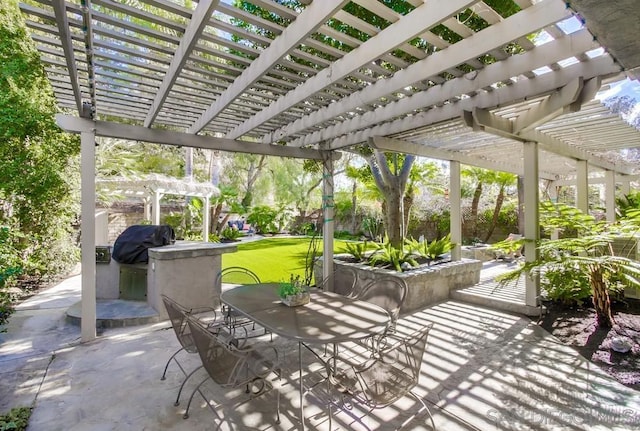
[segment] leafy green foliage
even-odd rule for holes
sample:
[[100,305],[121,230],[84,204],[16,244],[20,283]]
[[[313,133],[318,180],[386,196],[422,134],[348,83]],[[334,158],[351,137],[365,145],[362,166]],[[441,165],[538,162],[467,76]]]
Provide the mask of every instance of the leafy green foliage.
[[19,259],[21,269],[25,275],[42,278],[66,271],[77,261],[78,253],[73,236],[72,224],[78,211],[78,139],[62,132],[56,125],[54,117],[57,111],[53,92],[48,82],[37,51],[28,35],[16,0],[8,0],[0,3],[0,135],[2,142],[0,149],[0,223],[11,231],[11,239],[3,245],[2,271],[5,278],[15,265],[3,261]]
[[278,294],[281,298],[285,298],[289,296],[297,295],[303,293],[307,291],[307,287],[303,283],[299,275],[292,274],[289,281],[280,283],[278,290]]
[[251,211],[247,217],[247,222],[251,224],[255,227],[257,233],[272,233],[277,232],[276,222],[278,215],[278,211],[268,206],[255,206]]
[[221,232],[220,238],[223,239],[233,241],[237,240],[243,234],[237,229],[235,229],[231,227],[227,226],[227,227],[223,228]]
[[32,409],[28,407],[20,407],[11,409],[7,414],[0,416],[0,431],[25,431],[27,428]]
[[[548,272],[551,278],[542,284],[553,285],[547,289],[551,296],[559,297],[564,302],[571,301],[580,302],[584,297],[584,276],[588,279],[592,301],[595,309],[598,326],[611,327],[614,322],[611,310],[610,294],[626,287],[640,287],[640,263],[627,257],[616,255],[612,246],[615,240],[620,238],[621,231],[628,232],[635,222],[631,221],[624,225],[619,223],[606,225],[595,221],[592,217],[582,214],[579,210],[562,205],[556,205],[544,203],[545,213],[549,214],[545,218],[550,224],[544,225],[546,230],[550,226],[564,228],[568,226],[574,227],[582,235],[576,238],[564,238],[540,241],[537,248],[539,255],[535,260],[525,262],[520,268],[501,277],[502,284],[517,278],[524,272],[544,278]],[[635,233],[640,229],[640,225],[636,219],[635,224]],[[564,215],[570,215],[573,219],[565,220]]]
[[591,289],[588,275],[578,267],[573,266],[569,264],[559,263],[556,264],[550,263],[546,268],[540,283],[541,287],[544,292],[547,299],[567,305],[576,305],[581,306],[591,297]]

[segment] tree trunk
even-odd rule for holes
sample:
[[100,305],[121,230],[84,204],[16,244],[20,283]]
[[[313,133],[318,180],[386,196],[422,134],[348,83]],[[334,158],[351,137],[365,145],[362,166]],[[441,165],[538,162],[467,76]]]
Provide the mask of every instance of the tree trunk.
[[357,183],[354,179],[352,187],[352,199],[351,222],[351,234],[355,235],[357,232]]
[[593,293],[593,303],[596,313],[596,319],[598,327],[605,328],[611,328],[615,322],[612,315],[610,299],[606,283],[601,269],[596,264],[590,268],[590,277]]
[[484,240],[485,243],[488,243],[491,236],[498,222],[499,216],[504,200],[504,187],[501,187],[497,196],[491,223],[488,229],[487,234]]
[[471,224],[472,222],[471,230],[473,237],[477,237],[478,233],[478,210],[480,198],[482,193],[483,185],[482,181],[478,181],[477,185],[474,192],[471,208]]
[[387,234],[390,242],[394,247],[398,248],[402,246],[403,239],[402,230],[401,198],[398,193],[388,193],[386,196],[386,210],[385,214]]

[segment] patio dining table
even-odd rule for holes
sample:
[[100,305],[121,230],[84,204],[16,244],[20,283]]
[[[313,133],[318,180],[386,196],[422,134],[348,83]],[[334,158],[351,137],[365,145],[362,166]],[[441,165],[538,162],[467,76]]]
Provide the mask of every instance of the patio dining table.
[[343,342],[360,340],[384,332],[390,323],[390,316],[384,309],[371,303],[350,298],[331,292],[311,290],[309,303],[303,306],[291,307],[282,304],[277,292],[279,283],[263,283],[237,287],[221,293],[221,301],[238,312],[270,331],[284,338],[298,341],[300,405],[300,414],[301,428],[305,429],[304,414],[304,390],[302,378],[302,346],[308,344],[337,344]]

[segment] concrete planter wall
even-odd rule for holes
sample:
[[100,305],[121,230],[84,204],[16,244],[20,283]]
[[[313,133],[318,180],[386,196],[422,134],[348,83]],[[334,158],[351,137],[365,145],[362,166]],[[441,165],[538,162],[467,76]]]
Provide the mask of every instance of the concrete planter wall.
[[[421,309],[426,306],[449,298],[449,291],[479,283],[482,262],[474,259],[466,259],[429,266],[425,265],[402,273],[392,270],[375,268],[365,264],[345,262],[334,258],[334,271],[341,266],[348,266],[354,269],[358,275],[358,282],[355,289],[360,288],[377,277],[383,275],[389,275],[403,279],[408,284],[408,293],[400,313],[406,313]],[[322,280],[322,258],[317,261],[315,270],[316,280]],[[339,274],[334,282],[340,283]]]

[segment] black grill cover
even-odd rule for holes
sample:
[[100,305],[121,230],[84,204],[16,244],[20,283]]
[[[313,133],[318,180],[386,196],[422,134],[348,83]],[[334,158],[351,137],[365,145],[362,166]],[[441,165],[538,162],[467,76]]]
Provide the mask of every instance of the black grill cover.
[[161,246],[175,243],[175,234],[173,228],[168,225],[133,225],[124,230],[116,240],[113,247],[112,258],[118,262],[127,264],[140,263],[148,263],[148,248]]

